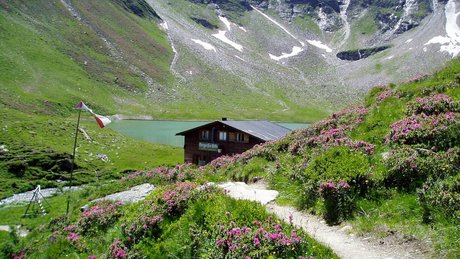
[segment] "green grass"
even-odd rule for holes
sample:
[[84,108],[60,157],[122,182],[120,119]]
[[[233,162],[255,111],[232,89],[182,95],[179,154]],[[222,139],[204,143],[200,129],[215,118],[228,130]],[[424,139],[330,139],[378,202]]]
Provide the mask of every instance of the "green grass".
[[372,9],[367,11],[363,16],[361,16],[356,20],[351,22],[351,34],[346,45],[346,49],[356,49],[364,47],[360,45],[359,39],[361,39],[364,37],[369,37],[373,35],[377,30],[377,26],[375,18],[375,13]]
[[[62,217],[65,212],[68,195],[62,195],[46,199],[51,205],[46,216],[41,216],[30,218],[21,218],[26,206],[0,207],[0,225],[20,225],[32,232],[25,238],[17,238],[5,232],[0,232],[0,244],[3,257],[5,252],[26,250],[29,256],[33,257],[38,256],[54,257],[67,256],[85,256],[94,255],[101,256],[107,253],[108,248],[114,239],[123,238],[120,224],[135,219],[142,210],[142,203],[127,205],[121,210],[125,215],[106,230],[97,232],[96,236],[80,234],[80,241],[85,245],[86,249],[77,249],[64,240],[53,241],[53,232],[52,227],[58,227],[58,231],[62,228],[78,220],[79,207],[93,199],[114,191],[121,190],[126,183],[117,182],[103,185],[91,185],[84,189],[70,194],[71,202],[70,217],[66,223]],[[215,232],[220,224],[228,224],[230,218],[235,224],[251,226],[255,220],[264,221],[269,215],[261,204],[249,201],[235,200],[224,195],[220,194],[189,201],[188,208],[184,213],[176,217],[166,218],[162,224],[158,238],[145,236],[140,243],[129,249],[142,255],[156,257],[176,257],[187,258],[198,255],[206,256],[207,250],[198,250],[196,245],[197,239],[196,233],[201,233],[198,237],[200,247],[214,245],[210,233]],[[322,258],[338,258],[330,250],[306,235],[303,253]],[[283,224],[283,229],[289,231],[293,228],[275,218],[276,222]],[[146,198],[151,200],[155,193]],[[225,215],[229,212],[230,216]]]
[[376,201],[363,199],[358,201],[357,205],[358,209],[358,216],[349,222],[358,234],[367,235],[370,233],[379,237],[385,238],[397,234],[406,236],[407,238],[414,237],[422,243],[422,246],[428,246],[427,250],[434,249],[438,252],[434,255],[430,255],[438,258],[458,258],[460,251],[458,251],[458,241],[460,237],[460,232],[456,223],[440,214],[436,216],[436,221],[432,224],[424,224],[421,222],[422,212],[416,195],[393,192],[385,195],[385,199],[380,199]]
[[[5,159],[0,159],[0,174],[3,178],[0,196],[5,197],[15,192],[34,188],[37,183],[46,186],[53,186],[57,183],[43,181],[42,176],[52,175],[49,171],[37,168],[35,172],[33,167],[22,177],[17,177],[6,170],[9,161],[18,160],[26,161],[34,158],[45,157],[51,154],[71,154],[73,150],[73,145],[77,116],[76,111],[72,117],[66,118],[36,114],[30,115],[8,109],[2,109],[0,115],[4,122],[1,129],[0,144],[6,145],[9,150],[8,155]],[[138,170],[147,169],[165,164],[174,165],[183,162],[183,153],[182,149],[169,146],[149,143],[128,138],[108,128],[100,129],[92,117],[88,113],[82,112],[81,126],[93,140],[87,141],[80,132],[75,160],[77,165],[74,184],[89,182],[94,180],[97,171],[101,179],[111,179],[120,177],[120,172],[127,170]],[[109,158],[109,162],[105,163],[95,157],[97,153],[106,154]],[[61,171],[54,177],[69,180],[69,175]],[[30,154],[29,158],[23,156]]]
[[304,16],[302,17],[298,16],[293,19],[293,23],[298,26],[298,27],[304,31],[307,31],[316,35],[321,35],[322,32],[318,25],[314,22],[312,17],[308,16]]

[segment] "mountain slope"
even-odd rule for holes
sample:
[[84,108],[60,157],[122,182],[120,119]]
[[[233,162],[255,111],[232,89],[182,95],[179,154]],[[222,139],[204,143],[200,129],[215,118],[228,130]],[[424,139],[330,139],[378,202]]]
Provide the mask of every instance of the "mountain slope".
[[[447,52],[440,45],[428,43],[435,37],[449,34],[450,21],[458,8],[454,1],[443,2],[415,1],[376,1],[371,3],[356,1],[345,1],[340,5],[333,1],[190,1],[182,0],[178,1],[148,1],[169,27],[167,31],[176,49],[176,61],[171,67],[184,77],[183,81],[196,88],[198,93],[207,91],[207,87],[198,84],[208,73],[200,69],[202,62],[195,61],[202,60],[223,76],[243,80],[243,84],[237,87],[253,94],[264,92],[265,99],[278,98],[282,94],[285,107],[276,107],[280,113],[287,111],[294,104],[305,105],[305,100],[312,105],[328,110],[336,109],[361,97],[370,86],[403,80],[418,74],[430,73],[459,53]],[[385,50],[366,58],[359,53],[378,46]],[[337,58],[344,50],[348,53],[345,57],[360,60],[352,61]],[[452,46],[459,46],[457,39],[452,39]]]
[[[85,1],[62,0],[31,3],[26,1],[3,1],[0,8],[2,22],[0,59],[4,73],[0,79],[4,105],[18,109],[28,108],[39,112],[67,114],[73,104],[80,99],[109,113],[141,114],[165,118],[212,118],[225,117],[280,120],[287,121],[314,121],[339,108],[360,98],[373,85],[399,81],[418,74],[429,73],[457,54],[458,40],[455,35],[459,27],[455,19],[458,7],[454,1],[441,2],[424,0],[363,2],[359,1],[345,1],[339,4],[333,1],[172,1],[141,1],[115,0],[104,3]],[[337,56],[359,61],[341,60]]]

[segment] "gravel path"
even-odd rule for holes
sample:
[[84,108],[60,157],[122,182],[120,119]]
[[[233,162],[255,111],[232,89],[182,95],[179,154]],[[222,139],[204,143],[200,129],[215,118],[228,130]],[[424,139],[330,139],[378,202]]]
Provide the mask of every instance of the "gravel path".
[[265,205],[268,212],[275,214],[286,222],[289,222],[292,214],[292,221],[295,226],[303,228],[312,238],[329,247],[341,258],[361,258],[365,259],[384,258],[428,258],[427,251],[416,245],[420,245],[419,243],[415,244],[407,241],[401,240],[391,242],[388,240],[383,241],[372,237],[363,238],[347,233],[353,227],[347,226],[343,227],[335,226],[329,226],[323,221],[315,216],[301,212],[291,207],[280,206],[269,202],[274,200],[279,193],[272,190],[267,190],[265,185],[261,183],[253,185],[247,185],[243,183],[226,183],[218,185],[226,190],[228,195],[235,198],[257,201]]

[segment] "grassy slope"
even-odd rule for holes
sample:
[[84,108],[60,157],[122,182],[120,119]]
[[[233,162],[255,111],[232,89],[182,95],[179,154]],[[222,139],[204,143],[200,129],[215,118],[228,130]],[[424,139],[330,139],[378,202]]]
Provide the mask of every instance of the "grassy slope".
[[[228,159],[228,166],[217,169],[211,165],[202,169],[184,169],[191,178],[200,182],[211,179],[216,180],[228,178],[245,181],[249,181],[256,176],[266,177],[272,187],[279,190],[281,195],[277,202],[299,206],[315,213],[322,213],[324,203],[320,199],[311,208],[303,199],[312,186],[307,178],[322,179],[337,179],[344,179],[362,170],[371,169],[373,173],[369,179],[372,189],[364,196],[354,196],[356,205],[354,217],[348,220],[346,224],[352,224],[358,233],[365,234],[371,233],[379,237],[390,238],[397,235],[396,240],[400,241],[400,237],[409,242],[432,243],[435,253],[429,256],[455,258],[458,254],[458,226],[453,219],[435,212],[432,224],[421,224],[422,210],[414,191],[401,191],[401,189],[382,186],[382,179],[386,170],[381,164],[382,153],[392,148],[382,141],[383,136],[387,134],[390,125],[403,117],[406,103],[423,94],[422,89],[437,89],[448,94],[456,101],[460,101],[460,92],[458,75],[460,70],[460,60],[454,60],[447,68],[428,79],[390,87],[399,92],[399,98],[390,97],[379,103],[375,100],[381,90],[371,91],[366,104],[369,110],[358,127],[351,131],[349,137],[358,140],[365,140],[376,145],[376,152],[370,156],[341,147],[326,149],[313,149],[309,152],[297,155],[287,152],[287,146],[291,144],[292,135],[276,143],[267,145],[268,149],[258,147],[248,153],[257,157],[242,155],[248,160]],[[145,236],[135,248],[139,253],[150,254],[152,246],[176,256],[184,256],[193,251],[193,231],[206,229],[207,224],[225,221],[224,211],[230,211],[230,215],[238,215],[237,221],[251,222],[257,213],[263,209],[246,202],[236,202],[224,197],[188,203],[189,209],[180,217],[169,218],[163,222],[157,239]],[[104,254],[114,238],[125,238],[120,231],[120,223],[134,221],[143,210],[142,203],[124,208],[125,217],[108,230],[98,233],[97,238],[102,241],[96,245],[89,243],[90,251],[83,251],[70,247],[64,248],[66,243],[37,241],[37,247],[49,254],[57,253],[64,254],[77,253],[85,256],[89,253]],[[25,219],[18,220],[11,215],[19,215],[25,207],[0,208],[3,212],[0,221],[10,225],[20,223],[34,230],[31,236],[13,246],[13,250],[27,248],[27,239],[43,240],[49,231],[44,234],[38,226],[39,222],[44,223],[63,213],[65,198],[61,196],[51,199],[52,205],[58,207],[49,216],[43,217],[38,221]],[[124,182],[116,181],[102,188],[96,186],[72,195],[74,202],[70,221],[76,221],[78,207],[93,198],[142,182],[149,181],[158,185],[166,184],[161,177],[155,174],[151,176],[136,178]],[[313,254],[332,256],[323,248],[312,243]],[[354,117],[340,118],[339,114],[334,116],[342,126],[354,122]],[[9,237],[3,237],[7,249],[13,239]],[[89,235],[84,235],[83,239],[89,242],[96,237]],[[214,242],[209,239],[200,239],[203,243]],[[447,91],[438,86],[450,86]],[[29,253],[34,253],[34,248],[28,248]],[[181,174],[172,174],[179,178]],[[326,173],[320,176],[320,171]]]
[[[11,109],[2,109],[0,115],[3,122],[1,130],[0,143],[7,146],[9,151],[0,161],[0,174],[2,178],[0,197],[6,197],[18,192],[29,190],[40,184],[44,187],[59,185],[55,180],[69,180],[69,176],[65,171],[59,170],[52,172],[48,169],[35,165],[34,159],[44,160],[48,159],[52,163],[56,162],[48,156],[55,154],[71,154],[73,144],[77,114],[67,119],[45,115],[35,114],[28,115]],[[76,157],[76,163],[78,167],[75,174],[75,184],[95,181],[95,171],[99,174],[101,179],[111,179],[120,177],[120,172],[127,170],[137,170],[165,164],[172,165],[179,163],[183,160],[183,153],[182,149],[169,146],[137,141],[121,135],[108,128],[99,129],[93,118],[87,113],[82,113],[82,119],[81,126],[93,140],[87,141],[80,132]],[[19,177],[9,171],[7,166],[14,161],[23,161],[29,164],[24,176]],[[95,157],[99,153],[108,155],[110,161],[105,163]]]
[[[292,205],[309,210],[313,213],[322,214],[324,210],[323,200],[311,201],[304,198],[317,190],[317,180],[323,181],[345,179],[353,175],[369,175],[368,182],[370,189],[365,196],[356,195],[354,216],[345,223],[353,225],[356,232],[365,235],[371,234],[381,238],[401,240],[412,239],[426,249],[434,253],[429,256],[455,258],[459,255],[458,243],[459,233],[457,220],[438,209],[433,209],[432,213],[433,221],[429,224],[422,224],[423,208],[418,199],[415,189],[403,190],[393,187],[385,187],[384,181],[389,174],[382,158],[386,152],[396,149],[399,145],[391,145],[384,143],[384,137],[389,131],[390,125],[405,117],[406,103],[418,97],[424,96],[428,89],[447,94],[456,102],[460,102],[460,89],[459,84],[460,60],[453,61],[445,68],[434,75],[422,80],[415,80],[399,85],[391,85],[392,90],[399,93],[400,98],[390,97],[379,103],[376,99],[382,89],[373,89],[365,100],[369,111],[361,124],[347,135],[354,140],[362,140],[375,145],[374,154],[369,156],[339,148],[324,149],[320,147],[309,149],[300,155],[288,152],[288,146],[298,140],[294,135],[274,144],[273,148],[253,150],[257,157],[248,160],[240,159],[219,171],[223,176],[240,181],[250,181],[254,177],[264,177],[269,180],[271,187],[280,191],[277,203]],[[444,164],[443,168],[455,166],[458,170],[458,164]],[[346,118],[342,123],[346,125],[353,122]],[[442,86],[450,86],[444,91]],[[441,172],[429,172],[435,174]]]
[[[94,32],[71,16],[59,1],[17,1],[0,6],[0,69],[2,73],[0,77],[0,113],[2,117],[2,133],[0,137],[0,144],[8,146],[10,156],[0,162],[0,173],[5,180],[2,184],[0,197],[4,197],[16,192],[30,189],[37,184],[44,186],[56,186],[55,179],[68,180],[68,175],[61,172],[53,173],[31,164],[25,175],[19,179],[7,170],[8,164],[14,161],[25,161],[49,158],[52,154],[68,154],[72,152],[73,137],[76,120],[76,111],[72,108],[79,100],[83,100],[98,113],[103,114],[126,113],[131,114],[147,114],[146,110],[153,110],[157,104],[150,105],[142,93],[146,91],[146,84],[136,75],[132,73],[120,62],[116,62],[102,41]],[[80,169],[76,172],[77,184],[94,180],[94,170],[99,171],[102,178],[118,177],[119,172],[129,169],[140,169],[163,164],[175,164],[182,161],[182,153],[180,149],[130,140],[108,129],[100,131],[88,114],[83,114],[83,127],[95,141],[90,142],[80,139],[76,162]],[[129,59],[146,63],[133,63],[145,70],[161,83],[171,81],[168,71],[172,54],[165,34],[159,30],[154,21],[141,18],[125,11],[120,6],[110,3],[95,3],[81,2],[78,8],[96,22],[95,15],[104,16],[99,20],[107,23],[102,25],[97,24],[99,31],[106,31],[109,39],[118,37],[116,42]],[[106,164],[94,158],[97,153],[107,154],[112,162]],[[111,12],[103,13],[103,8],[109,8]],[[139,59],[148,55],[151,59]],[[94,13],[84,12],[91,9]]]

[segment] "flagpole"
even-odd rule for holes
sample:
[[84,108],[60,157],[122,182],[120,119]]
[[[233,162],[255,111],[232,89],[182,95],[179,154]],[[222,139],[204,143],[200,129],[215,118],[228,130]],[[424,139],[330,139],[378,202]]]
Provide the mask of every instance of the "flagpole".
[[[73,175],[75,159],[76,150],[78,133],[80,121],[81,113],[81,109],[79,109],[77,124],[75,134],[73,150],[72,161],[70,171],[70,180],[69,193],[72,186],[73,182]],[[68,196],[67,202],[66,215],[67,216],[68,216],[70,200],[70,192]]]

